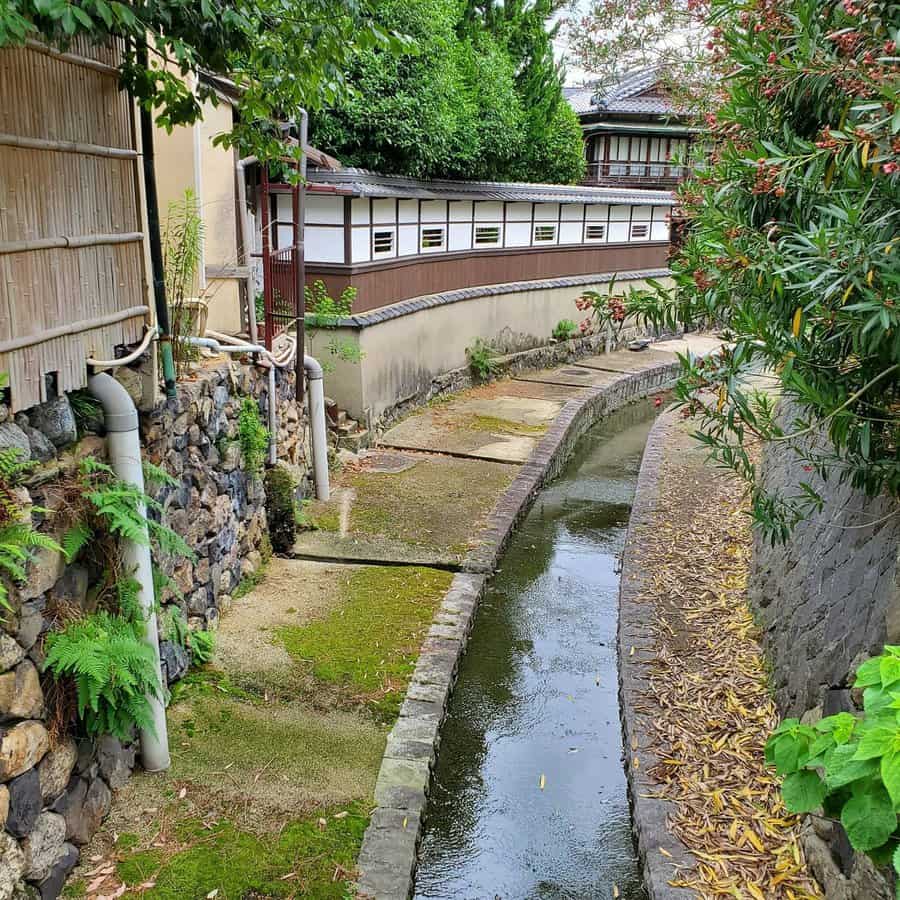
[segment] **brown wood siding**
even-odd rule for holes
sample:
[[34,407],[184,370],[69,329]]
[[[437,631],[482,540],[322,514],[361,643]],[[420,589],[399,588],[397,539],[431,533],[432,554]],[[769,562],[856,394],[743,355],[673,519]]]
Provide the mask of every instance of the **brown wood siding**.
[[362,313],[414,297],[469,287],[570,276],[662,268],[667,265],[668,242],[594,246],[508,249],[481,252],[464,251],[425,257],[416,257],[345,266],[306,262],[306,280],[309,285],[318,279],[324,282],[331,296],[336,297],[350,284],[359,291],[352,311]]
[[86,383],[86,357],[111,358],[117,345],[139,341],[148,312],[138,160],[131,101],[118,85],[117,67],[122,49],[116,43],[100,46],[78,37],[63,53],[38,46],[0,49],[0,372],[8,373],[13,410],[24,409],[48,398],[46,376],[54,373],[57,390],[69,391]]

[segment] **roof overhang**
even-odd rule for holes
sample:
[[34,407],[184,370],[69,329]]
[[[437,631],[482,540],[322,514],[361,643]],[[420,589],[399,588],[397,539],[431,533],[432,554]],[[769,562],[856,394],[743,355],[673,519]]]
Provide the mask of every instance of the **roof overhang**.
[[585,134],[600,132],[611,132],[656,135],[662,134],[671,135],[690,135],[702,133],[706,130],[700,127],[683,124],[648,123],[631,123],[608,121],[582,125],[582,129]]

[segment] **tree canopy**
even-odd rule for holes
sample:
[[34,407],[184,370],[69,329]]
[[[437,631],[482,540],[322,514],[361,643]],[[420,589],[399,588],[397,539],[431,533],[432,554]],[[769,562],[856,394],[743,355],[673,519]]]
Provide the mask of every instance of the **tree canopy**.
[[238,145],[243,153],[253,153],[261,158],[276,159],[285,151],[274,123],[279,119],[297,117],[301,108],[313,109],[336,100],[347,87],[344,73],[353,53],[378,47],[386,57],[405,46],[405,40],[376,25],[370,17],[366,0],[136,0],[6,0],[0,8],[0,47],[17,45],[32,37],[63,46],[79,33],[100,40],[111,36],[125,39],[120,81],[143,104],[153,110],[159,124],[167,127],[199,120],[204,100],[217,101],[212,89],[196,79],[189,85],[184,78],[204,71],[232,78],[240,90],[239,119],[233,131],[220,137],[221,143]]
[[[715,360],[687,362],[678,392],[687,409],[701,416],[701,438],[720,462],[742,473],[753,486],[753,516],[775,539],[785,539],[794,523],[818,509],[822,502],[801,472],[815,470],[824,478],[846,479],[872,495],[882,491],[900,497],[900,84],[897,47],[900,15],[893,0],[797,0],[789,4],[766,0],[750,7],[739,0],[711,0],[707,16],[713,60],[726,72],[724,103],[708,118],[714,148],[709,166],[683,188],[681,199],[687,220],[686,240],[672,262],[677,291],[630,299],[630,309],[657,321],[721,322],[732,344]],[[776,441],[794,450],[802,486],[796,496],[766,494],[758,484],[754,445]],[[801,411],[795,420],[780,422],[770,392],[757,390],[760,384],[773,388]],[[825,431],[831,441],[808,440]]]
[[560,4],[554,0],[539,0],[460,4],[459,0],[375,0],[373,15],[381,29],[406,34],[415,42],[409,53],[393,56],[377,45],[355,50],[346,78],[352,90],[331,106],[312,115],[312,142],[346,162],[386,173],[414,176],[562,182],[578,181],[583,172],[582,138],[577,118],[562,98],[562,74],[552,55],[553,32],[546,27],[546,18]]

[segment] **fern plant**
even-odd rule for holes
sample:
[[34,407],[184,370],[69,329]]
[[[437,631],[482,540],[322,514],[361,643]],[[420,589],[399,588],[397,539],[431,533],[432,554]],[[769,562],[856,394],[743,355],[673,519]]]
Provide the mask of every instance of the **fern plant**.
[[212,659],[215,649],[215,633],[203,630],[193,630],[188,632],[187,644],[191,652],[194,663],[202,665],[207,663]]
[[[16,492],[23,480],[34,468],[35,463],[25,458],[21,450],[13,447],[0,449],[0,575],[14,582],[24,582],[26,578],[26,567],[35,549],[45,548],[59,552],[61,548],[52,538],[35,530],[30,519],[31,510],[24,508]],[[7,583],[0,576],[0,606],[3,610],[12,611]],[[0,378],[0,387],[4,382]]]
[[477,338],[472,345],[466,348],[466,353],[468,358],[471,371],[479,380],[484,381],[490,378],[499,370],[500,366],[496,359],[498,353],[492,345],[481,338]]
[[78,714],[90,735],[111,734],[122,740],[130,740],[134,727],[153,731],[154,727],[148,695],[161,697],[161,687],[155,671],[155,659],[152,649],[141,640],[140,626],[122,616],[101,611],[68,624],[63,630],[49,634],[46,643],[46,668],[57,679],[72,679],[76,689]]
[[268,429],[261,422],[257,402],[251,397],[245,397],[239,410],[237,439],[242,453],[244,468],[250,475],[257,476],[261,473],[269,446],[270,436]]

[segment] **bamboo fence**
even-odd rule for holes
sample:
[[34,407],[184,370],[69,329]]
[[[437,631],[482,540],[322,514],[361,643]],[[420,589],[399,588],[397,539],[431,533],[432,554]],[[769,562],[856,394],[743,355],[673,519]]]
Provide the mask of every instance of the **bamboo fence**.
[[114,44],[99,46],[82,39],[74,42],[63,52],[31,42],[25,47],[0,50],[0,371],[8,374],[12,410],[24,409],[49,398],[52,390],[64,392],[86,385],[86,357],[113,358],[115,347],[139,341],[149,315],[140,175],[132,102],[118,87],[119,48]]

